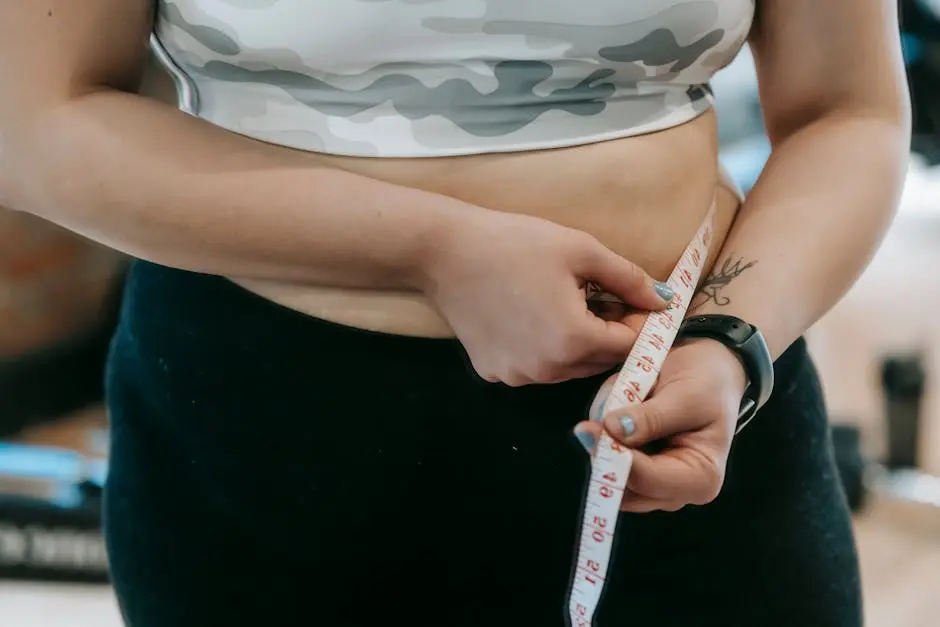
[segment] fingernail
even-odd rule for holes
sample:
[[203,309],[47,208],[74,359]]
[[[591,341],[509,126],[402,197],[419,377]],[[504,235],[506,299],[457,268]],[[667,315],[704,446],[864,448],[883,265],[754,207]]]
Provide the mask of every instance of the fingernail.
[[674,296],[674,291],[667,283],[663,282],[654,282],[654,288],[658,295],[664,300],[668,302],[672,300]]
[[606,404],[607,398],[605,398],[600,405],[594,418],[595,421],[601,421],[604,416],[604,411]]
[[575,435],[578,440],[588,453],[592,452],[596,444],[596,440],[593,434],[585,431],[577,432],[576,431]]
[[628,437],[632,435],[635,431],[635,423],[633,419],[629,417],[622,417],[620,420],[620,425],[623,432],[624,437]]

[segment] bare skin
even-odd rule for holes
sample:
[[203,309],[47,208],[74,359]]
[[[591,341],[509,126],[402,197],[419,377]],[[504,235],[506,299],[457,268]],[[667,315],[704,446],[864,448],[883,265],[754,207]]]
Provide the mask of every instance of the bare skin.
[[[584,286],[595,283],[641,311],[666,307],[651,275],[664,278],[719,190],[714,121],[710,114],[668,131],[574,149],[429,161],[337,159],[295,151],[241,137],[137,94],[153,17],[153,0],[42,0],[8,0],[0,5],[0,80],[6,89],[0,103],[0,204],[32,213],[128,253],[169,266],[230,277],[279,302],[321,316],[379,330],[420,335],[457,335],[482,378],[514,385],[555,382],[597,374],[622,362],[636,338],[628,324],[591,315],[585,301]],[[732,221],[736,202],[721,202],[718,268],[749,268],[737,276],[705,280],[712,289],[696,311],[731,313],[758,325],[775,357],[841,296],[864,266],[890,221],[901,180],[909,127],[895,3],[885,0],[860,7],[848,0],[821,5],[810,0],[762,0],[751,36],[772,157],[740,214]]]
[[[714,197],[717,201],[716,237],[702,278],[705,282],[741,202],[732,184],[718,166],[715,116],[710,112],[681,126],[656,133],[567,149],[432,159],[382,159],[304,155],[319,163],[400,185],[438,193],[490,209],[536,216],[593,234],[606,246],[641,266],[654,278],[664,281],[700,224]],[[244,287],[277,303],[315,316],[358,327],[400,334],[433,337],[451,337],[454,332],[421,293],[407,291],[352,289],[230,277]],[[169,77],[154,63],[149,64],[141,93],[172,105],[177,97]],[[605,315],[617,315],[616,307]]]

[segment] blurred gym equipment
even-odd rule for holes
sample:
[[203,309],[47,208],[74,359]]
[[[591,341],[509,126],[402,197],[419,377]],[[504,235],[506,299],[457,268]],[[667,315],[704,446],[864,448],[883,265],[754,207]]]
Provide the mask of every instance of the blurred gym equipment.
[[84,582],[107,582],[107,558],[101,528],[101,495],[107,469],[103,456],[93,457],[73,450],[6,443],[0,443],[0,579],[9,579]]
[[[32,216],[0,208],[0,433],[1,438],[32,438],[48,445],[31,446],[24,443],[0,442],[0,578],[85,582],[107,582],[107,562],[101,530],[100,498],[106,467],[104,449],[82,452],[72,445],[87,433],[96,433],[92,426],[105,422],[100,411],[89,410],[103,403],[104,363],[119,307],[125,262],[122,255]],[[64,438],[63,422],[84,411],[99,416]],[[45,426],[59,435],[38,433]],[[61,446],[50,446],[59,438]]]
[[884,463],[887,468],[892,470],[916,468],[921,420],[922,402],[925,389],[925,370],[921,356],[888,357],[882,364],[882,383],[885,398],[887,431],[887,452]]

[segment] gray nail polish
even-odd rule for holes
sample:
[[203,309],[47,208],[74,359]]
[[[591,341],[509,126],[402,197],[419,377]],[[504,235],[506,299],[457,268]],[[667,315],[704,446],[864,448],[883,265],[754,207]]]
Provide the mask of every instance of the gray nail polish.
[[661,282],[654,282],[654,288],[657,293],[663,300],[667,301],[671,301],[674,296],[674,291],[667,283]]
[[627,437],[631,436],[635,431],[635,423],[633,419],[629,417],[623,417],[620,419],[620,423],[624,436]]
[[595,446],[596,442],[594,435],[592,433],[584,431],[576,432],[575,435],[578,440],[585,449],[586,451],[591,452]]

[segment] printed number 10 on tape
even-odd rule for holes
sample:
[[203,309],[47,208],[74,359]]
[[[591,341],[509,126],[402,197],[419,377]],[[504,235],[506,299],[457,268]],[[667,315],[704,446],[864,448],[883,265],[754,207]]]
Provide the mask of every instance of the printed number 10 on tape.
[[[571,627],[592,627],[593,619],[601,598],[610,564],[616,524],[632,462],[632,453],[604,432],[600,438],[592,458],[592,468],[584,507],[574,575],[570,590],[568,608]],[[652,389],[694,293],[711,242],[714,213],[714,205],[668,279],[668,283],[676,293],[669,309],[649,315],[626,362],[618,375],[605,404],[605,412],[614,411],[643,401]]]

